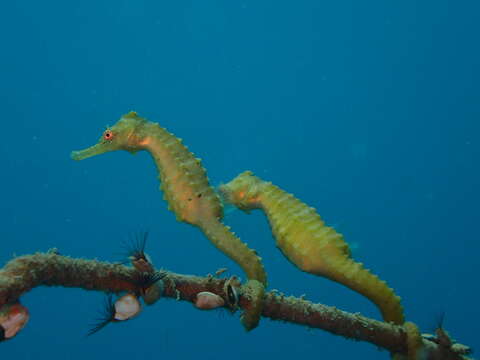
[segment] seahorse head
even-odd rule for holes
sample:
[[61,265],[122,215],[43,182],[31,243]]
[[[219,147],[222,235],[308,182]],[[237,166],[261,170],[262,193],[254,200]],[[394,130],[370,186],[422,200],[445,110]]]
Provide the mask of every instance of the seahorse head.
[[242,210],[247,212],[250,210],[258,208],[258,197],[262,190],[263,182],[250,171],[245,171],[239,175],[233,180],[226,184],[220,185],[218,189],[223,201],[228,204],[232,204]]
[[147,121],[143,118],[139,117],[135,112],[129,112],[121,117],[121,119],[114,125],[105,130],[96,144],[88,148],[78,151],[72,151],[71,156],[74,160],[80,160],[107,152],[118,150],[126,150],[132,153],[142,149],[140,135],[140,130]]

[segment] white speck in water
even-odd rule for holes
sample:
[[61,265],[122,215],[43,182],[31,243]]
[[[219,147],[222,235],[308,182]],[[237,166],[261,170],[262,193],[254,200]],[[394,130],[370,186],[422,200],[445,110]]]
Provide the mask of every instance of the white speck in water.
[[365,143],[358,143],[356,144],[352,144],[351,147],[351,151],[354,159],[358,160],[362,160],[366,159],[367,155],[367,144]]
[[430,201],[434,199],[434,194],[431,192],[429,192],[425,194],[425,199],[429,200]]

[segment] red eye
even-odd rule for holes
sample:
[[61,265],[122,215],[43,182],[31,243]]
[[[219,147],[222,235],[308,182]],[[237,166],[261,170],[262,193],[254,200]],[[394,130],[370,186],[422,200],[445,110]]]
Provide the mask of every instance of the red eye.
[[103,139],[107,141],[109,141],[113,139],[114,135],[112,131],[108,129],[103,133]]

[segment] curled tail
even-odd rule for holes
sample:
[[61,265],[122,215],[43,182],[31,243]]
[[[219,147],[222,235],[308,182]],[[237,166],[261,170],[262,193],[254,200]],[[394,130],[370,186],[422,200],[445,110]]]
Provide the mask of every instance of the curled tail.
[[247,331],[254,329],[259,323],[263,307],[265,290],[267,283],[267,275],[260,258],[255,251],[251,249],[237,237],[234,233],[230,231],[229,227],[217,220],[209,220],[208,222],[200,223],[199,226],[209,240],[221,251],[241,266],[241,267],[247,275],[248,279],[247,283],[242,288],[242,296],[248,297],[250,301],[241,318],[241,322]]
[[340,283],[365,296],[378,306],[385,321],[400,324],[404,322],[403,311],[399,298],[387,284],[362,266],[351,259],[348,245],[343,239],[342,235],[326,225],[314,209],[269,182],[263,181],[248,171],[241,174],[230,182],[220,187],[220,191],[226,200],[244,211],[249,211],[253,209],[262,209],[267,216],[277,245],[285,256],[294,264],[303,271],[325,277]]

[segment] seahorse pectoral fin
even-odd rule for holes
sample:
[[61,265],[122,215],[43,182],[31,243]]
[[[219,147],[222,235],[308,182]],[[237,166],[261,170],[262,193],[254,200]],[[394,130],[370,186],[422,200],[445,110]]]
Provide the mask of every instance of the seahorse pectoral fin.
[[81,160],[101,154],[112,150],[105,144],[99,143],[97,144],[82,150],[76,151],[72,151],[71,154],[71,158],[78,161]]

